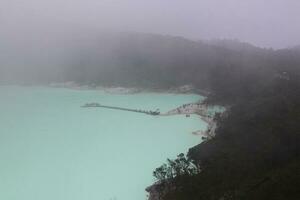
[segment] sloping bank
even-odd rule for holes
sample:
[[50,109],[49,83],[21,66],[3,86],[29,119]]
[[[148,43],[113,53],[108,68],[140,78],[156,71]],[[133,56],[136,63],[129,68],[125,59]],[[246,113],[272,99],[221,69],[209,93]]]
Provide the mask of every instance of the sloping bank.
[[[200,101],[194,103],[184,104],[181,106],[169,111],[165,113],[160,114],[160,116],[184,115],[188,117],[192,114],[199,115],[202,120],[208,124],[206,130],[197,130],[192,133],[196,135],[202,136],[203,142],[211,139],[215,136],[215,132],[217,127],[217,122],[225,113],[225,108],[220,106],[210,106]],[[159,180],[152,185],[146,188],[146,191],[149,193],[148,200],[160,200],[162,195],[163,196],[170,190],[177,188],[172,182],[172,178],[166,178],[163,180]],[[187,171],[192,170],[196,170],[196,173],[200,173],[195,165],[187,159],[186,161],[184,156],[183,158],[181,153],[181,157],[175,161],[167,160],[176,163],[183,162],[188,167]]]
[[[300,89],[299,76],[295,76],[294,79],[279,79],[275,77],[273,81],[267,85],[260,86],[261,90],[253,89],[253,92],[246,91],[249,95],[245,95],[244,87],[234,93],[234,98],[226,102],[231,102],[231,106],[222,117],[217,120],[218,123],[215,136],[211,140],[205,141],[189,150],[188,157],[196,161],[200,166],[201,172],[195,175],[175,177],[171,180],[167,180],[163,186],[160,182],[146,189],[150,192],[150,200],[208,200],[261,200],[270,199],[279,200],[286,199],[293,200],[300,199],[300,194],[299,190],[300,182],[300,131],[300,103],[299,99],[300,95]],[[224,101],[231,96],[226,93],[219,93],[216,99],[220,99]],[[167,189],[162,190],[164,185],[168,185]],[[248,86],[254,84],[247,82]]]

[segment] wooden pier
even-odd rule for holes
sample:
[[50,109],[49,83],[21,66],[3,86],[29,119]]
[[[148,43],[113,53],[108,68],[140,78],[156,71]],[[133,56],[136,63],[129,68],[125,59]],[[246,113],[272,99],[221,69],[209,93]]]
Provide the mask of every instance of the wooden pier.
[[98,103],[88,103],[80,107],[86,108],[97,107],[111,109],[126,111],[133,112],[141,113],[149,115],[158,115],[161,113],[158,110],[154,111],[150,111],[135,109],[125,108],[113,106],[108,106],[102,105]]

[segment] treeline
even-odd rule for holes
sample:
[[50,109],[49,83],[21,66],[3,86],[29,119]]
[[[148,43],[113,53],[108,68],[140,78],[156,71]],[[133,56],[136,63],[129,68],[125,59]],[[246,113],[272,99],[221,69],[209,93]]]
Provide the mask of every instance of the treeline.
[[[46,44],[37,44],[30,46],[7,44],[0,47],[0,51],[6,52],[0,55],[0,83],[11,82],[38,83],[64,82],[71,81],[84,85],[132,86],[154,88],[167,88],[190,84],[202,89],[220,91],[217,81],[223,77],[228,79],[232,76],[240,76],[241,78],[241,82],[256,79],[257,74],[250,74],[246,77],[242,77],[245,72],[259,70],[261,76],[269,73],[270,68],[266,67],[277,63],[278,55],[282,52],[259,48],[246,43],[228,40],[218,40],[206,42],[202,41],[193,41],[180,37],[135,33],[101,33],[85,34],[80,31],[57,36]],[[226,71],[233,71],[237,74],[226,74]],[[234,83],[226,82],[229,86]],[[33,43],[29,40],[26,44]]]
[[[239,63],[224,62],[222,66],[215,66],[209,79],[212,93],[207,100],[207,104],[222,104],[228,107],[226,113],[219,119],[215,137],[190,149],[188,153],[188,159],[194,162],[201,172],[191,176],[178,174],[172,181],[168,180],[168,185],[172,185],[171,190],[165,185],[169,189],[160,188],[162,200],[209,200],[225,200],[229,199],[254,200],[274,199],[283,200],[293,200],[300,199],[300,79],[300,53],[299,48],[275,51],[267,51],[253,57],[245,58],[245,64],[242,58]],[[248,55],[242,51],[236,55]],[[263,60],[255,60],[256,56]]]
[[219,79],[226,74],[220,74],[222,69],[231,70],[237,67],[240,71],[235,70],[236,75],[243,74],[253,68],[262,71],[267,69],[263,66],[270,65],[276,56],[276,52],[272,50],[258,48],[247,44],[234,41],[216,41],[210,42],[192,41],[179,37],[165,36],[149,34],[141,34],[125,33],[100,37],[94,45],[86,45],[85,48],[79,47],[80,51],[77,51],[73,54],[72,61],[64,70],[61,77],[65,81],[73,81],[83,84],[132,86],[156,88],[167,88],[190,84],[202,89],[211,89],[211,87],[217,87],[214,83],[214,78]]
[[138,87],[157,88],[166,88],[180,86],[186,84],[200,85],[206,87],[207,70],[214,65],[218,54],[219,48],[199,42],[195,42],[178,37],[164,36],[148,34],[141,34],[125,33],[110,36],[106,39],[100,40],[98,49],[94,49],[93,54],[90,53],[91,49],[86,52],[80,52],[75,56],[74,63],[70,64],[63,74],[64,80],[69,81],[75,81],[82,84],[109,85],[136,86]]

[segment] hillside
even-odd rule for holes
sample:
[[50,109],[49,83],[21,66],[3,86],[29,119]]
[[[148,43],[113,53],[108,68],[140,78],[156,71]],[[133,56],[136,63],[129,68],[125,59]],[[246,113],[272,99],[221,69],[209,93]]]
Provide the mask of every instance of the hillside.
[[151,87],[162,87],[167,88],[181,85],[190,84],[206,89],[210,87],[210,76],[214,75],[214,71],[218,71],[219,67],[230,68],[238,67],[242,70],[255,67],[259,69],[274,58],[274,51],[261,49],[247,44],[243,44],[243,51],[238,51],[225,45],[210,44],[205,42],[193,41],[179,37],[137,33],[100,33],[86,34],[80,32],[62,33],[56,33],[55,37],[46,35],[42,38],[39,38],[40,43],[36,44],[32,35],[24,42],[5,43],[0,49],[5,54],[0,54],[1,83],[9,82],[13,83],[17,80],[23,83],[42,83],[74,81],[80,84],[113,85]]
[[[197,88],[207,90],[211,92],[206,100],[207,104],[225,105],[228,109],[225,114],[217,120],[218,127],[214,138],[206,141],[190,149],[188,155],[188,159],[192,160],[201,172],[193,175],[180,174],[173,179],[161,184],[164,194],[159,198],[165,200],[202,200],[257,199],[278,199],[293,200],[300,199],[300,154],[300,54],[299,47],[277,50],[259,48],[250,44],[228,40],[218,40],[206,42],[194,41],[179,37],[137,33],[130,33],[98,34],[86,35],[79,32],[59,34],[54,41],[49,41],[45,38],[41,38],[41,46],[33,46],[27,49],[31,44],[30,40],[21,44],[16,43],[12,44],[6,43],[0,47],[0,51],[5,53],[0,54],[0,83],[43,84],[72,81],[80,85],[123,86],[167,89],[173,87],[189,84],[193,85]],[[172,186],[170,190],[165,189],[166,185]]]
[[[264,62],[257,62],[257,58],[262,56],[254,57],[248,56],[249,62],[243,62],[238,65],[226,64],[214,69],[210,79],[212,93],[205,102],[209,104],[221,104],[227,106],[227,111],[222,117],[217,119],[218,126],[215,137],[200,144],[190,149],[187,157],[197,166],[200,173],[196,174],[178,174],[173,179],[166,182],[162,181],[160,187],[156,186],[163,200],[208,199],[217,200],[274,199],[279,200],[286,199],[295,200],[300,198],[300,128],[299,124],[300,116],[300,56],[299,51],[292,49],[277,50],[267,52]],[[239,55],[250,55],[241,51]]]

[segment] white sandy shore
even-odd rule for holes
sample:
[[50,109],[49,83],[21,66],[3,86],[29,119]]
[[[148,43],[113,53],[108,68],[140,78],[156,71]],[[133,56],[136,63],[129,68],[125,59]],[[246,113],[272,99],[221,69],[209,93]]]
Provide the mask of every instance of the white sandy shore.
[[201,90],[197,90],[191,85],[183,85],[183,86],[166,89],[156,88],[148,88],[128,87],[112,86],[106,87],[93,84],[87,85],[81,85],[72,81],[68,81],[70,82],[59,82],[51,83],[47,86],[59,88],[66,88],[78,90],[101,90],[111,94],[134,94],[142,92],[147,92],[164,93],[185,94],[190,94],[199,93],[203,95],[203,96],[207,96],[209,92]]
[[214,120],[214,116],[211,116],[208,111],[209,107],[208,106],[201,103],[201,102],[197,102],[195,103],[185,104],[177,108],[161,114],[161,116],[180,115],[185,115],[196,114],[200,116],[203,121],[207,123],[207,128],[206,130],[202,130],[194,131],[193,134],[198,135],[205,136],[203,137],[211,138],[215,135],[215,131],[217,126],[216,122]]
[[74,82],[64,82],[62,83],[53,83],[49,84],[50,87],[63,88],[65,88],[77,90],[99,90],[104,91],[111,94],[133,94],[137,93],[142,92],[142,90],[137,88],[133,88],[117,87],[107,87],[92,85],[79,85]]

